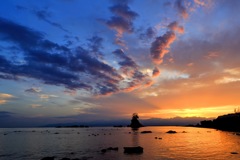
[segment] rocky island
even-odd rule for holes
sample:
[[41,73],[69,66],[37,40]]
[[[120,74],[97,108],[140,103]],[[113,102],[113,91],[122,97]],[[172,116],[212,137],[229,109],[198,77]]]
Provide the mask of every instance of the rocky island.
[[137,113],[133,113],[133,115],[131,121],[130,127],[134,129],[138,129],[139,128],[144,126],[138,121],[139,117]]

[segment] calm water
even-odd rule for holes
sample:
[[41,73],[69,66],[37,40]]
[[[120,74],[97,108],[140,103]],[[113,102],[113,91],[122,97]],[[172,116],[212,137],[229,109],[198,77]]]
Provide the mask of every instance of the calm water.
[[[60,159],[66,157],[70,158],[89,159],[103,159],[107,160],[116,159],[126,159],[169,160],[207,160],[211,159],[226,160],[233,160],[240,159],[240,136],[234,134],[230,132],[226,132],[209,129],[186,127],[176,127],[170,126],[168,127],[144,127],[135,132],[132,131],[131,128],[114,128],[110,127],[88,128],[57,128],[11,129],[0,129],[0,160],[22,159],[27,160],[38,160],[47,156],[55,156],[55,159]],[[131,155],[123,153],[123,146],[141,146],[145,149],[143,154],[135,154]],[[109,147],[119,147],[119,151],[109,151],[104,154],[101,153],[101,149],[107,148]],[[170,134],[164,133],[169,130],[174,130],[178,132],[177,134]],[[149,130],[153,132],[148,134],[140,134],[144,130]],[[238,152],[238,154],[231,154],[231,152]],[[160,137],[163,139],[155,139],[155,137]]]

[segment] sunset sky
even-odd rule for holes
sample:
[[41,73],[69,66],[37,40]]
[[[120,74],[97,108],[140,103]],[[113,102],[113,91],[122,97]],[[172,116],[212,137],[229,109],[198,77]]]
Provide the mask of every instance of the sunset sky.
[[216,117],[222,114],[233,113],[240,105],[240,0],[125,0],[43,0],[39,1],[27,0],[8,0],[2,2],[0,6],[0,119],[2,124],[12,126],[16,124],[45,124],[69,122],[86,122],[98,120],[106,121],[118,119],[130,119],[133,112],[137,112],[141,119],[156,118],[191,117]]

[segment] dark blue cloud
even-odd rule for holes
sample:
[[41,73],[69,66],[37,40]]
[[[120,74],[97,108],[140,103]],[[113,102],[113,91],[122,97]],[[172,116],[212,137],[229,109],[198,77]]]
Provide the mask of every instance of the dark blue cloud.
[[1,28],[0,33],[0,39],[3,40],[7,41],[11,41],[18,44],[19,45],[23,48],[31,48],[31,46],[37,46],[39,41],[43,39],[43,34],[39,32],[33,30],[17,24],[15,23],[2,18],[0,18],[0,24]]
[[44,21],[51,25],[60,29],[66,32],[70,32],[68,30],[62,27],[63,26],[58,23],[54,22],[50,20],[51,16],[51,13],[46,10],[34,10],[33,12],[39,19]]
[[120,65],[120,69],[123,73],[123,74],[127,75],[129,80],[132,80],[129,82],[127,82],[127,86],[126,86],[122,89],[126,91],[131,91],[139,87],[139,86],[146,85],[150,80],[150,79],[149,75],[145,74],[143,74],[140,70],[140,68],[133,59],[126,55],[121,49],[118,49],[114,51],[113,54],[120,59],[118,63]]
[[179,14],[182,18],[186,19],[188,16],[187,10],[183,3],[185,2],[182,0],[176,0],[175,2],[175,6]]
[[[10,59],[6,56],[0,55],[0,78],[7,79],[12,79],[15,77],[19,77],[34,78],[42,81],[46,84],[61,86],[65,86],[66,88],[74,90],[79,89],[85,89],[95,94],[106,94],[106,90],[111,91],[113,93],[119,90],[118,87],[118,83],[123,79],[113,67],[99,60],[97,56],[90,53],[95,52],[100,52],[101,44],[103,39],[100,37],[93,37],[89,40],[92,44],[86,49],[79,46],[73,49],[68,48],[67,46],[59,45],[44,38],[43,34],[5,19],[0,18],[0,25],[3,27],[0,31],[0,40],[17,45],[21,51],[23,59],[22,58],[23,63],[19,64],[14,59]],[[10,47],[7,51],[11,52]]]
[[115,30],[117,32],[116,37],[114,43],[119,45],[121,46],[125,46],[125,44],[123,40],[121,39],[124,33],[132,33],[134,32],[134,28],[133,21],[138,15],[136,12],[132,11],[128,5],[128,1],[116,1],[114,5],[108,8],[113,13],[113,17],[112,15],[109,20],[100,20],[104,23],[111,29]]
[[0,119],[4,118],[8,118],[12,116],[13,114],[13,113],[5,111],[0,111]]
[[113,51],[113,54],[117,56],[117,57],[121,59],[118,64],[123,67],[129,67],[137,69],[136,68],[138,67],[136,63],[129,57],[120,49],[116,49],[118,50]]
[[129,6],[126,4],[117,4],[109,8],[111,12],[119,16],[120,17],[125,18],[123,19],[132,20],[134,19],[139,15],[135,12],[130,10]]
[[[101,51],[103,39],[102,37],[94,36],[87,40],[88,43],[86,48],[79,46],[70,48],[66,45],[60,45],[45,38],[44,34],[5,19],[0,18],[0,24],[2,28],[0,31],[0,40],[10,44],[11,45],[17,47],[19,52],[20,62],[18,58],[14,59],[10,58],[12,55],[6,55],[4,56],[0,54],[0,78],[5,79],[17,80],[19,77],[36,79],[46,84],[61,86],[71,90],[76,90],[83,89],[88,91],[94,95],[107,95],[124,91],[129,87],[133,88],[134,86],[138,86],[145,83],[149,77],[141,72],[138,66],[132,58],[128,56],[120,49],[115,50],[113,53],[117,58],[116,60],[120,67],[120,70],[115,69],[114,67],[104,62],[103,55]],[[2,51],[10,53],[16,50],[10,47],[4,47]],[[125,81],[125,78],[120,74],[126,74],[128,81]],[[136,15],[127,10],[126,14]],[[123,12],[121,8],[120,11],[115,12]]]
[[139,35],[141,36],[139,36],[141,40],[147,40],[151,39],[155,37],[157,32],[155,28],[151,27],[148,27],[144,32]]

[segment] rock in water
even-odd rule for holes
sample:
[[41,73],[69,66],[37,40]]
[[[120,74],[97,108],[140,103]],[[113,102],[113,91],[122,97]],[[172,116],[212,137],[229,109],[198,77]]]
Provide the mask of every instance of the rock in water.
[[152,133],[152,131],[143,131],[140,133],[144,134],[148,133]]
[[142,153],[143,153],[143,148],[140,146],[136,147],[124,147],[124,153],[130,153],[128,154],[135,153],[139,153],[137,154]]
[[55,157],[45,157],[40,160],[54,160]]
[[171,130],[170,130],[165,133],[173,134],[178,132]]
[[130,127],[134,129],[137,129],[144,126],[138,121],[138,119],[139,117],[137,113],[134,113],[132,117],[132,118],[131,122]]

